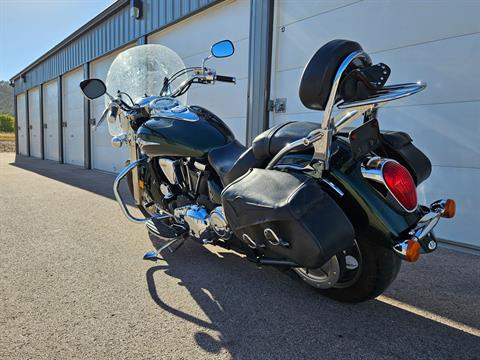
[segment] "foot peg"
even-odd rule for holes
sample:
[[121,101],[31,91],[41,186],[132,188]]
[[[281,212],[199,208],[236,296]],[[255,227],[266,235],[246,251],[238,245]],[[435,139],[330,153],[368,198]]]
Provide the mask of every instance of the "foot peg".
[[146,252],[143,258],[145,260],[156,261],[160,253],[165,249],[169,249],[171,253],[175,252],[183,243],[185,239],[183,235],[187,232],[186,228],[178,224],[167,225],[160,219],[154,217],[146,222],[146,227],[150,234],[154,236],[154,238],[160,240],[162,243],[158,243],[152,239],[152,241],[156,250]]
[[185,239],[183,237],[179,237],[170,241],[158,249],[150,251],[144,254],[143,259],[146,260],[155,261],[159,259],[159,255],[163,250],[168,249],[169,249],[171,253],[175,252],[183,243]]

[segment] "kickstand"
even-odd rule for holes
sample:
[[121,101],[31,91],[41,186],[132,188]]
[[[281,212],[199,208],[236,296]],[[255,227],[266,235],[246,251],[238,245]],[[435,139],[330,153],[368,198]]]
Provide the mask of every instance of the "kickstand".
[[158,249],[151,251],[148,252],[144,254],[143,259],[146,260],[155,261],[160,259],[158,256],[162,251],[167,249],[172,253],[179,249],[183,244],[185,240],[183,237],[179,237],[170,241]]

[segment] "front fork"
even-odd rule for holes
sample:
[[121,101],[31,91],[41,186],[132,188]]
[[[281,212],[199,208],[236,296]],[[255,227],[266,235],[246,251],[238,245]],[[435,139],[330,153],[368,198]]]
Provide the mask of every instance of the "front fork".
[[[139,181],[138,169],[136,166],[131,170],[132,182],[133,194],[134,200],[136,205],[141,205],[141,196],[140,192]],[[138,151],[137,144],[133,141],[129,141],[128,146],[130,158],[130,163],[135,163],[138,161]]]

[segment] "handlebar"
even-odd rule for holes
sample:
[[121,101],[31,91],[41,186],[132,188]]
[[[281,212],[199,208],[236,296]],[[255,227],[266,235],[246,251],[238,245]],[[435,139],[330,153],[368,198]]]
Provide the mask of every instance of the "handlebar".
[[234,77],[218,75],[216,75],[215,78],[216,81],[223,82],[232,83],[236,84],[236,78]]

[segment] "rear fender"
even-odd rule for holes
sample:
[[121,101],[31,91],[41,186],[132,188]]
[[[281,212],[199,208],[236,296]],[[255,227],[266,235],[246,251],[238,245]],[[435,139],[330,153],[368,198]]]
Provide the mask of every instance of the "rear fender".
[[421,216],[420,211],[415,211],[411,213],[403,212],[401,213],[388,204],[386,200],[373,188],[363,176],[361,172],[360,163],[354,163],[349,168],[345,167],[340,169],[333,167],[325,178],[336,185],[343,192],[342,196],[337,192],[333,195],[337,202],[347,215],[354,227],[357,236],[365,237],[384,246],[390,248],[399,242],[413,225],[417,223]]

